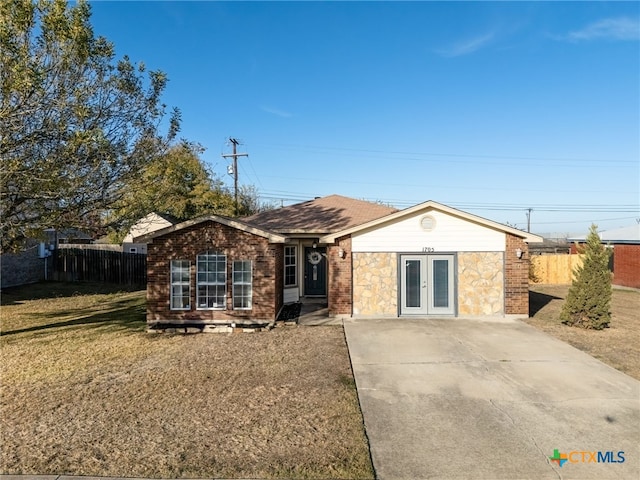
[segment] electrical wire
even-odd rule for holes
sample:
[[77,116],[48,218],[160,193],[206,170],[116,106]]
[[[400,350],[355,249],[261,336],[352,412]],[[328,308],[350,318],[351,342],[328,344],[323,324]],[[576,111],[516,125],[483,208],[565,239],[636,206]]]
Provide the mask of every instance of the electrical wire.
[[[513,155],[474,154],[443,152],[411,152],[362,149],[340,147],[286,144],[278,144],[260,143],[256,146],[321,153],[329,152],[346,152],[352,156],[363,156],[371,154],[381,154],[385,157],[372,157],[386,160],[399,160],[399,158],[387,156],[400,156],[402,160],[423,161],[433,162],[438,159],[429,159],[420,157],[434,157],[479,159],[516,160],[534,162],[554,162],[554,166],[572,167],[576,165],[594,167],[606,166],[611,167],[637,167],[639,164],[638,160],[606,159],[549,157]],[[453,163],[466,163],[488,165],[512,165],[512,163],[498,162],[482,162],[466,160],[448,160]],[[540,164],[529,164],[529,166],[548,166]],[[557,165],[558,162],[564,163],[568,165]]]

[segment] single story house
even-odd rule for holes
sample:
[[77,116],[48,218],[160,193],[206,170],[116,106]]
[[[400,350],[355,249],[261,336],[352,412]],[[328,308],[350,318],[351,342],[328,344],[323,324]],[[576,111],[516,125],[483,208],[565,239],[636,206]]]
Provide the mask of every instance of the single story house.
[[147,322],[151,325],[238,325],[272,323],[285,304],[313,297],[325,298],[330,315],[341,317],[477,316],[482,317],[528,317],[528,277],[529,267],[528,242],[542,242],[541,237],[431,201],[402,210],[337,195],[332,195],[239,219],[234,219],[213,215],[184,222],[138,237],[133,241],[148,244]]
[[143,217],[133,224],[123,239],[123,252],[130,253],[147,254],[147,247],[146,243],[135,243],[133,239],[173,225],[179,221],[171,215],[152,212]]
[[[613,278],[612,283],[615,285],[636,288],[640,288],[640,224],[636,224],[631,226],[599,232],[601,243],[606,245],[612,248],[612,258],[610,262],[610,267],[613,273]],[[579,253],[577,245],[586,243],[586,235],[568,239],[572,243],[571,248],[571,253]]]
[[51,279],[53,268],[53,253],[59,244],[64,244],[71,240],[89,243],[91,239],[90,235],[80,231],[72,229],[58,231],[52,228],[43,230],[41,238],[28,238],[20,251],[0,253],[0,289],[30,284]]

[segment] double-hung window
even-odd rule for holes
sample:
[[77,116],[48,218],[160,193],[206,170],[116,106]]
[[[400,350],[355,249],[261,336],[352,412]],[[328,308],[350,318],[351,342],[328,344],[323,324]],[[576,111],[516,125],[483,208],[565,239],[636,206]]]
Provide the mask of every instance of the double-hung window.
[[188,310],[191,308],[190,301],[190,261],[186,260],[172,260],[170,268],[171,281],[170,304],[171,310]]
[[197,309],[226,309],[226,256],[218,252],[206,252],[197,256]]
[[291,286],[295,286],[297,283],[297,279],[296,250],[296,246],[284,246],[284,283],[285,287]]
[[252,309],[252,262],[248,260],[233,261],[233,309]]

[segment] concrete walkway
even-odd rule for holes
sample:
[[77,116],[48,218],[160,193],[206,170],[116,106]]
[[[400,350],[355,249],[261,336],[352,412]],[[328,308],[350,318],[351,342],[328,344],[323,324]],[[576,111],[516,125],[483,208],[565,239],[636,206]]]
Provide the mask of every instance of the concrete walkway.
[[[598,361],[586,354],[519,321],[487,321],[456,319],[412,319],[368,320],[345,320],[344,326],[375,470],[379,479],[634,479],[640,478],[640,382]],[[569,459],[561,466],[549,459],[555,450]]]

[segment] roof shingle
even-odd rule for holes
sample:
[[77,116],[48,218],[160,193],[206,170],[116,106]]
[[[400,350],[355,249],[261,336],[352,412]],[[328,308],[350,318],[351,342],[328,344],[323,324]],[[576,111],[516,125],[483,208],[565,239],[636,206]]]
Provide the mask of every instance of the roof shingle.
[[289,206],[256,214],[241,220],[247,223],[263,229],[283,234],[325,234],[356,226],[387,215],[396,212],[395,208],[338,195],[329,195]]

